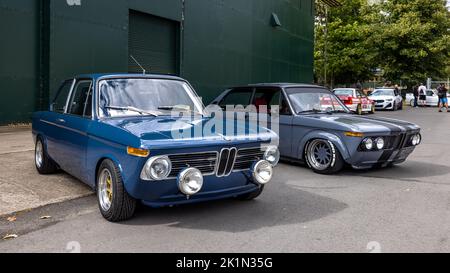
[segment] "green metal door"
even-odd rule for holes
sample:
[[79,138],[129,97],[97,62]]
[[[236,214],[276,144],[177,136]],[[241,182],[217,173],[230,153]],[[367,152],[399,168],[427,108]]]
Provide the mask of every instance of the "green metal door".
[[177,75],[179,71],[178,51],[179,31],[179,23],[174,21],[135,11],[130,10],[129,19],[129,64],[128,66],[129,72],[137,72],[141,74],[142,70],[131,57],[132,56],[141,64],[148,73],[156,73]]

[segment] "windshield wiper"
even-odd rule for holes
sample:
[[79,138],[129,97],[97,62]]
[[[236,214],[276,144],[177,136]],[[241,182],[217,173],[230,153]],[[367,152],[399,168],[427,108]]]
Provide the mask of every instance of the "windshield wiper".
[[191,110],[189,106],[185,107],[181,106],[162,106],[158,107],[158,110],[165,110],[169,111],[176,110],[188,112],[193,112],[198,114],[202,114],[200,112],[195,110]]
[[343,110],[333,110],[329,112],[333,113],[350,113],[350,112]]
[[299,112],[297,113],[300,114],[309,114],[314,113],[312,114],[319,113],[330,113],[328,112],[316,109],[310,109],[312,110],[307,110]]
[[129,111],[136,112],[142,115],[150,115],[156,117],[158,117],[158,115],[154,113],[144,110],[135,107],[129,106],[125,107],[117,106],[105,106],[106,109],[119,110]]

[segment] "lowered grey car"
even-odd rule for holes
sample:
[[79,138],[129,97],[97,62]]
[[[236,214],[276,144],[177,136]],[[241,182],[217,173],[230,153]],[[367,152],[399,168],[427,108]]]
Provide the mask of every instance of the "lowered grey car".
[[254,105],[258,109],[265,109],[264,105],[269,108],[266,112],[273,113],[273,105],[279,106],[280,123],[279,127],[280,143],[279,147],[282,158],[287,160],[306,163],[314,172],[322,174],[332,174],[338,172],[347,164],[356,169],[364,169],[376,167],[384,167],[403,163],[420,143],[422,139],[418,125],[404,121],[372,116],[368,117],[355,115],[329,90],[319,86],[299,84],[289,84],[257,84],[228,89],[216,98],[212,103],[226,109],[227,105]]

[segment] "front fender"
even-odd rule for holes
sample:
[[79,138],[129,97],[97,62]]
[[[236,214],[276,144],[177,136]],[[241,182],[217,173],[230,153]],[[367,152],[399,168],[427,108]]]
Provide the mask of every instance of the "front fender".
[[304,149],[307,143],[312,140],[315,139],[323,139],[327,140],[331,142],[337,147],[341,154],[343,159],[346,161],[350,158],[350,154],[346,146],[343,142],[341,138],[335,134],[323,131],[313,131],[309,133],[308,133],[304,138],[300,140],[297,151],[297,158],[302,159],[304,154]]

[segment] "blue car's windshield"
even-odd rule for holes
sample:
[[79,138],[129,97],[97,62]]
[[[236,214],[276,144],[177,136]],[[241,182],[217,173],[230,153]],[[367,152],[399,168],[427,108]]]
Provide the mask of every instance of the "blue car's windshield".
[[295,111],[299,114],[306,113],[329,112],[341,112],[350,113],[349,109],[333,94],[326,89],[316,88],[287,88],[286,91],[293,107]]
[[158,79],[108,79],[100,81],[99,86],[99,117],[106,117],[130,116],[143,115],[150,115],[154,116],[163,115],[167,115],[174,111],[202,112],[202,105],[189,85],[185,82],[176,80]]

